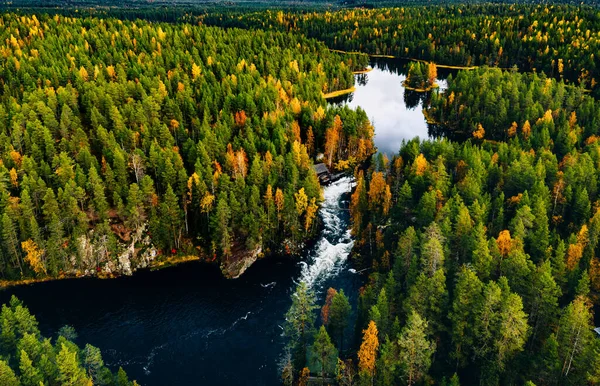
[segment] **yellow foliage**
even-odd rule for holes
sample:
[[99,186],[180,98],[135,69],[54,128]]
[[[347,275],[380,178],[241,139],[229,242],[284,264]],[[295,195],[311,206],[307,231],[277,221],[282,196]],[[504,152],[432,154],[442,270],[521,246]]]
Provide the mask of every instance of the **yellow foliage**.
[[428,163],[426,159],[422,153],[415,159],[415,161],[414,165],[416,175],[421,176],[424,174],[428,167]]
[[580,260],[583,255],[583,247],[581,244],[577,243],[575,244],[570,244],[567,253],[567,267],[569,270],[573,270],[578,264]]
[[518,126],[516,122],[513,122],[511,126],[508,130],[508,132],[507,132],[509,137],[512,137],[516,135]]
[[305,226],[305,230],[308,232],[312,225],[317,213],[318,209],[318,207],[316,203],[316,198],[312,198],[310,203],[311,204],[307,206],[306,211]]
[[524,124],[522,128],[522,134],[525,139],[528,139],[531,133],[531,127],[529,121],[527,120]]
[[14,169],[16,168],[12,168],[9,172],[11,183],[13,186],[18,187],[19,183],[18,182],[18,175],[16,170]]
[[323,107],[321,106],[319,106],[313,116],[314,120],[317,121],[321,121],[325,116],[325,111]]
[[200,205],[202,214],[203,213],[207,213],[211,211],[214,203],[215,197],[215,196],[209,193],[206,193],[202,199]]
[[472,134],[474,138],[479,139],[483,139],[485,135],[485,130],[480,123],[479,125],[478,123],[477,129]]
[[513,247],[513,241],[511,237],[510,232],[509,230],[505,230],[501,231],[496,241],[498,247],[501,254],[505,257],[509,254]]
[[275,201],[276,207],[278,212],[281,212],[283,210],[284,206],[284,196],[282,190],[279,188],[277,188],[275,196]]
[[298,192],[294,194],[296,203],[296,210],[298,215],[302,215],[306,209],[308,205],[308,198],[303,187]]
[[26,254],[25,260],[37,274],[46,274],[46,269],[43,260],[44,250],[40,250],[39,248],[33,240],[30,239],[21,243],[22,248]]
[[88,79],[88,73],[86,69],[82,66],[81,66],[79,70],[79,73],[81,77],[84,81],[87,81]]
[[358,353],[359,365],[359,370],[371,376],[374,374],[375,368],[377,350],[379,346],[378,335],[378,331],[375,322],[371,320],[366,330],[363,331],[363,339]]
[[299,115],[301,111],[301,104],[299,100],[295,97],[291,100],[290,105],[291,109],[294,114]]

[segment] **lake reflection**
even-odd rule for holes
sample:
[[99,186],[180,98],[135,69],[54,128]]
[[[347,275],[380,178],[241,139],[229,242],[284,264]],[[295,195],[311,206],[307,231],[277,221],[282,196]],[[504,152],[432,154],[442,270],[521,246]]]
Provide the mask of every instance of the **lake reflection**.
[[[403,140],[409,140],[415,137],[426,138],[430,137],[429,129],[423,114],[423,104],[428,97],[428,93],[419,93],[405,89],[402,84],[406,77],[406,70],[409,62],[402,60],[392,60],[372,59],[371,64],[373,70],[365,74],[356,74],[356,91],[350,94],[329,100],[335,104],[346,104],[351,108],[361,107],[367,114],[375,128],[375,136],[374,141],[379,151],[386,154],[390,157],[398,151]],[[442,79],[438,80],[441,91],[446,87],[445,74],[439,74]]]

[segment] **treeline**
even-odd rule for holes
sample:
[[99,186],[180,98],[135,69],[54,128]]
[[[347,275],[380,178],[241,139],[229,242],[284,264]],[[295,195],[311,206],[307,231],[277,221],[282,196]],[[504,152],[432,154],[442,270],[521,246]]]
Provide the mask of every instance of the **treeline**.
[[540,74],[482,68],[471,73],[463,71],[448,79],[448,89],[443,93],[433,93],[426,114],[430,121],[440,126],[447,135],[466,138],[471,137],[505,141],[511,138],[519,138],[519,142],[527,148],[550,148],[560,160],[575,147],[580,148],[585,140],[596,134],[600,123],[600,104],[578,87],[569,86]]
[[[463,72],[448,80],[448,91],[434,98],[432,110],[457,105],[461,118],[445,116],[452,128],[469,133],[473,138],[464,142],[410,140],[391,161],[381,157],[367,170],[357,172],[357,185],[351,200],[352,231],[356,239],[355,264],[370,269],[369,282],[360,292],[357,330],[365,330],[358,356],[358,380],[379,385],[418,384],[506,384],[571,385],[594,384],[600,381],[600,340],[594,330],[593,307],[598,305],[600,289],[600,211],[598,207],[599,152],[597,102],[581,91],[539,76],[483,69]],[[367,367],[361,359],[369,346],[372,360]],[[517,122],[506,128],[504,120]],[[507,117],[499,113],[506,107]]]
[[123,369],[119,368],[118,372],[114,374],[105,366],[100,350],[87,343],[83,349],[74,344],[77,335],[73,328],[69,326],[61,328],[56,339],[47,338],[41,335],[38,326],[38,322],[25,305],[13,296],[8,304],[3,305],[0,314],[0,384],[4,386],[34,386],[45,385],[52,386],[57,385],[86,386],[90,385],[137,386],[137,382],[131,382]]
[[348,51],[357,51],[372,54],[416,58],[441,64],[470,66],[477,65],[488,65],[508,68],[514,65],[525,71],[543,71],[549,76],[562,79],[577,84],[582,83],[595,90],[600,77],[600,59],[596,57],[600,47],[600,19],[596,7],[540,4],[534,5],[483,4],[461,4],[457,5],[397,8],[351,9],[330,12],[302,12],[262,11],[242,14],[232,13],[210,13],[202,19],[204,23],[213,25],[282,30],[299,32],[323,41],[328,47]]
[[195,254],[226,263],[242,252],[265,253],[274,250],[295,254],[315,229],[317,208],[321,198],[319,182],[311,166],[313,157],[323,151],[332,167],[342,160],[347,168],[367,158],[373,151],[373,129],[363,111],[328,107],[322,93],[353,86],[353,68],[364,68],[363,57],[344,58],[327,50],[321,43],[288,33],[217,29],[186,24],[171,25],[96,19],[6,14],[1,17],[0,148],[0,276],[8,279],[115,271],[126,273],[162,255]]

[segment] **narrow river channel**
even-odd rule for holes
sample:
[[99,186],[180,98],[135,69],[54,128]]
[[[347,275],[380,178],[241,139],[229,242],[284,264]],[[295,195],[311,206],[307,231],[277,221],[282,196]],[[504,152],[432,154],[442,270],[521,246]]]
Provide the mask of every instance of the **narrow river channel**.
[[[11,288],[0,292],[0,303],[7,302],[11,295],[17,295],[38,318],[42,334],[53,337],[62,325],[72,325],[79,334],[77,343],[89,342],[102,350],[106,364],[115,369],[121,366],[142,385],[279,385],[278,363],[283,351],[282,326],[285,314],[291,303],[290,296],[297,283],[302,280],[315,290],[321,302],[328,287],[343,289],[356,309],[358,289],[364,279],[351,268],[348,259],[353,243],[349,230],[348,200],[353,181],[349,178],[343,178],[324,188],[324,202],[319,214],[323,223],[322,234],[301,262],[274,258],[257,262],[238,280],[225,280],[217,268],[199,263],[190,263],[154,272],[138,272],[134,276],[110,280],[85,279],[65,280]],[[373,61],[373,72],[357,76],[357,92],[332,102],[363,108],[374,123],[376,131],[376,144],[380,150],[390,155],[398,150],[402,140],[428,136],[426,124],[422,114],[423,95],[406,94],[403,84],[406,62]]]

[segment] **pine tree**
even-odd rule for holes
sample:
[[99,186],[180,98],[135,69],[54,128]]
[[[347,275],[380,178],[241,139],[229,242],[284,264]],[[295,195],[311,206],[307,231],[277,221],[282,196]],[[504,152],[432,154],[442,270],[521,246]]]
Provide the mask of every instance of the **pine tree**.
[[290,342],[291,348],[294,354],[294,364],[296,369],[300,369],[305,366],[308,341],[314,329],[314,324],[315,316],[314,312],[317,308],[315,296],[304,282],[300,282],[292,296],[292,304],[286,315],[286,322],[284,328],[284,332]]
[[407,324],[398,337],[399,355],[399,360],[407,385],[412,385],[420,381],[430,368],[432,361],[432,357],[435,351],[435,344],[431,341],[427,339],[426,331],[427,327],[427,321],[422,319],[419,314],[413,311],[408,318]]
[[344,332],[349,324],[349,319],[351,312],[351,306],[348,298],[342,289],[334,295],[330,309],[329,326],[333,334],[339,335],[339,342],[338,347],[341,353],[343,349],[344,337]]
[[63,343],[59,352],[56,358],[59,374],[57,379],[62,385],[69,386],[86,386],[89,384],[90,380],[86,377],[85,372],[79,365],[77,357],[77,352],[71,351],[66,344]]
[[9,366],[7,362],[3,360],[0,360],[0,384],[7,386],[20,386],[21,384],[18,379],[14,372]]
[[337,352],[324,326],[321,326],[315,338],[315,340],[311,350],[317,359],[321,374],[322,384],[325,385],[325,377],[326,373],[331,371],[334,368],[337,361]]

